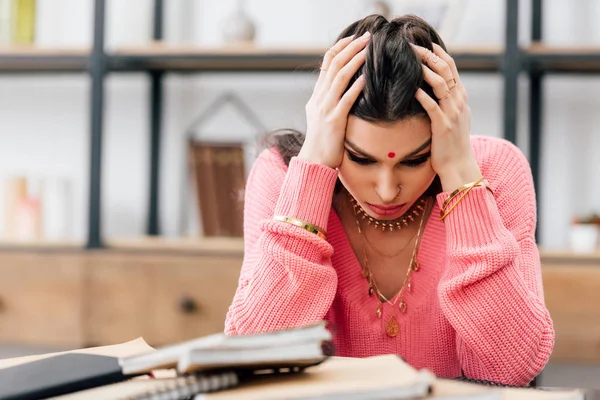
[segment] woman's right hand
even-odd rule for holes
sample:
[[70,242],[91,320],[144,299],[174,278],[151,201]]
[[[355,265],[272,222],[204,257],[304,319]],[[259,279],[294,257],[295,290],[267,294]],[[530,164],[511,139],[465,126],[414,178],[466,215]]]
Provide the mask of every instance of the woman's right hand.
[[365,60],[366,46],[370,39],[370,32],[358,38],[348,37],[340,40],[327,52],[324,58],[320,74],[311,97],[306,106],[307,124],[307,131],[304,143],[298,157],[308,161],[321,164],[335,169],[341,164],[343,156],[345,134],[349,112],[364,87],[364,77],[362,76],[354,82],[350,89],[344,93],[351,79],[363,64]]

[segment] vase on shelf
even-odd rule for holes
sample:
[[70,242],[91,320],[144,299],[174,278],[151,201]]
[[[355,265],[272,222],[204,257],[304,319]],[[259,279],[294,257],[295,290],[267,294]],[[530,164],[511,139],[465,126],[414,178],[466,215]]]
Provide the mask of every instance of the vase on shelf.
[[223,39],[227,45],[253,44],[256,36],[256,26],[246,11],[244,3],[244,0],[237,0],[235,9],[227,16],[223,22],[222,29],[222,35]]
[[600,217],[596,215],[592,215],[591,217],[575,219],[571,225],[569,238],[571,250],[576,253],[590,253],[598,251],[600,232]]

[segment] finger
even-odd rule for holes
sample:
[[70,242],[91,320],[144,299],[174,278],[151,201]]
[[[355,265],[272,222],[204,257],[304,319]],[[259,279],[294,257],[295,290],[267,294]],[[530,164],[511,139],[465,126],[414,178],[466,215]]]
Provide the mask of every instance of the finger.
[[368,32],[350,43],[332,59],[327,72],[322,89],[328,91],[332,83],[339,72],[343,68],[366,46],[370,39],[370,33]]
[[338,104],[337,109],[338,112],[343,115],[348,115],[352,107],[356,101],[358,97],[364,88],[365,84],[365,78],[362,74],[352,85],[346,92],[342,97]]
[[453,84],[457,84],[460,82],[459,75],[456,64],[453,58],[440,46],[434,43],[433,45],[434,53],[438,55],[442,60],[444,60],[451,70],[452,78],[449,79],[454,79],[454,82],[449,82],[449,87],[452,88]]
[[422,65],[424,76],[425,81],[431,86],[433,90],[435,95],[440,103],[445,102],[452,99],[452,93],[449,89],[445,80],[439,75],[434,72],[425,65]]
[[429,96],[425,91],[419,88],[415,96],[416,98],[426,111],[431,119],[432,123],[437,122],[442,123],[444,119],[444,113],[436,101]]
[[455,76],[449,65],[441,56],[434,52],[432,52],[428,49],[420,46],[415,45],[411,43],[412,48],[414,49],[428,67],[440,76],[447,82],[451,80]]
[[331,62],[336,55],[352,42],[354,36],[349,36],[341,39],[337,42],[325,53],[322,64],[321,64],[319,76],[317,81],[316,86],[319,86],[324,80]]
[[337,74],[328,92],[325,100],[325,104],[331,107],[335,107],[344,93],[344,92],[348,87],[350,81],[364,63],[366,55],[366,49],[363,49],[350,60]]

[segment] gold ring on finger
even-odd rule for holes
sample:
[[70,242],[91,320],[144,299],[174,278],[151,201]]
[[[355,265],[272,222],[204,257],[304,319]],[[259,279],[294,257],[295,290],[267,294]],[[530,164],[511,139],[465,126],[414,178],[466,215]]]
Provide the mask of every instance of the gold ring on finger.
[[457,86],[457,82],[455,78],[453,77],[446,82],[449,87],[450,90]]
[[446,99],[450,97],[451,97],[452,93],[449,89],[446,89],[446,95],[443,97],[438,99],[438,101],[441,101]]
[[426,48],[426,52],[425,54],[422,58],[423,62],[427,64],[430,58],[432,53],[427,49]]
[[331,48],[326,52],[332,57],[330,58],[334,58],[338,53],[337,51],[332,48]]
[[320,68],[321,71],[327,72],[329,70],[325,68]]

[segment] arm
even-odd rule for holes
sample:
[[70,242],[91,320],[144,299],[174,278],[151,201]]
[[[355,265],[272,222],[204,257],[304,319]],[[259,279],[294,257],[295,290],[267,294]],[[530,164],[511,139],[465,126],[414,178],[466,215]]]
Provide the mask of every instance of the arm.
[[332,247],[328,242],[311,233],[296,226],[273,220],[274,215],[283,215],[300,219],[316,225],[326,230],[337,173],[334,169],[296,158],[292,158],[288,169],[274,150],[265,150],[257,160],[248,178],[245,194],[244,223],[245,253],[237,290],[226,317],[225,333],[230,335],[262,332],[299,326],[324,319],[333,301],[337,288],[337,276],[331,264]]
[[[457,332],[457,350],[462,370],[467,377],[497,381],[512,384],[527,384],[543,369],[551,354],[554,343],[553,324],[544,302],[539,253],[535,242],[536,208],[533,181],[527,160],[517,148],[507,142],[490,146],[491,142],[486,142],[485,150],[494,162],[483,171],[495,191],[495,197],[482,187],[475,187],[450,214],[445,220],[447,248],[449,262],[439,284],[438,293],[443,313]],[[443,193],[438,196],[440,206],[449,194]]]

